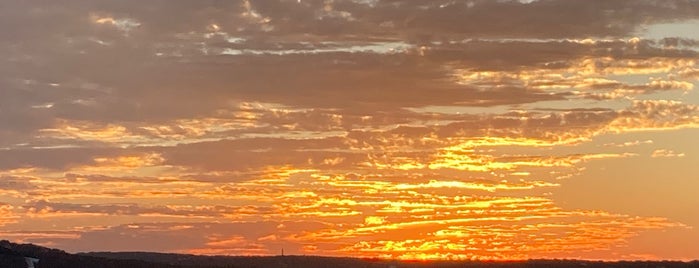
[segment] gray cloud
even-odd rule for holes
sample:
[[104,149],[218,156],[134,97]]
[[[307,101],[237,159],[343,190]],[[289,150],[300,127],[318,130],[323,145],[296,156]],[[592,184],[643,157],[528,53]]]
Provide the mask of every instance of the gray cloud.
[[26,149],[0,150],[0,169],[8,169],[34,167],[61,170],[79,165],[84,165],[93,164],[96,157],[114,157],[126,153],[126,151],[113,148],[57,148],[55,149]]
[[[224,241],[237,237],[247,243],[255,243],[260,238],[275,233],[284,233],[297,232],[306,228],[316,228],[325,227],[322,223],[311,221],[298,222],[288,221],[261,221],[259,222],[224,223],[179,223],[175,222],[167,223],[138,223],[116,226],[101,230],[89,230],[81,233],[78,239],[37,238],[30,241],[35,243],[50,242],[54,243],[60,248],[73,252],[100,251],[148,251],[171,252],[183,252],[188,249],[218,247],[225,246],[206,245],[211,242]],[[266,246],[273,246],[283,242],[289,254],[300,253],[300,244],[288,241],[278,242],[266,241]],[[231,248],[230,254],[241,254],[241,252],[236,252],[236,248]],[[284,230],[279,230],[280,223],[284,225]],[[228,245],[233,247],[238,245]]]

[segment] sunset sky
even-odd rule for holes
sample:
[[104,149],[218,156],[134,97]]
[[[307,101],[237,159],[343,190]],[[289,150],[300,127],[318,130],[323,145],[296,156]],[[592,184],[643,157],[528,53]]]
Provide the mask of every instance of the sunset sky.
[[68,251],[151,251],[202,254],[260,255],[293,254],[410,259],[480,259],[575,258],[613,260],[626,259],[699,259],[699,92],[699,1],[685,0],[234,0],[82,0],[23,1],[0,0],[0,239],[58,248]]

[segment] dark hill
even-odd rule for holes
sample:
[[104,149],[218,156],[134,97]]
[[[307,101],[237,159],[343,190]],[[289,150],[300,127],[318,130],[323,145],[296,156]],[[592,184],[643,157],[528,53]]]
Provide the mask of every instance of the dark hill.
[[36,268],[142,268],[253,268],[286,268],[293,267],[314,268],[319,267],[342,268],[377,268],[381,267],[414,268],[438,267],[443,268],[470,267],[534,268],[538,267],[563,268],[573,267],[590,268],[606,267],[619,268],[633,267],[644,268],[699,268],[699,261],[689,262],[665,261],[607,262],[568,260],[538,260],[503,262],[475,262],[467,261],[461,262],[451,261],[429,262],[402,262],[386,260],[333,257],[305,256],[209,256],[142,252],[96,252],[73,254],[67,253],[61,250],[42,247],[30,244],[17,244],[2,240],[0,244],[0,268],[26,267],[23,261],[23,257],[32,257],[41,259]]
[[166,264],[149,262],[141,260],[128,260],[110,259],[99,257],[71,254],[65,252],[61,250],[42,247],[30,244],[18,244],[3,240],[0,243],[0,268],[22,268],[27,267],[23,257],[29,257],[41,259],[35,267],[40,268],[121,268],[125,267],[134,268],[181,268],[181,266],[175,266]]
[[254,268],[301,267],[313,268],[320,267],[343,268],[382,268],[386,267],[407,268],[426,268],[430,267],[445,268],[470,267],[479,268],[493,267],[500,268],[537,268],[541,267],[554,268],[567,268],[571,267],[592,268],[610,267],[615,268],[699,268],[699,261],[690,262],[668,261],[635,261],[611,262],[568,260],[536,260],[501,262],[453,261],[426,262],[420,261],[409,261],[403,262],[386,260],[312,256],[208,256],[143,252],[91,252],[80,255],[97,256],[112,259],[130,259],[145,260],[158,263],[179,264],[191,267],[225,267]]

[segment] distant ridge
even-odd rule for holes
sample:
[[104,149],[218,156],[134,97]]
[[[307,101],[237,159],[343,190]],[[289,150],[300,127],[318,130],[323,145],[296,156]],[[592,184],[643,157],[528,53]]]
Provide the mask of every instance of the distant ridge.
[[497,262],[493,261],[400,261],[360,258],[309,256],[288,255],[282,256],[209,256],[182,254],[146,252],[92,252],[78,254],[83,255],[101,257],[111,259],[129,259],[142,260],[159,263],[178,264],[188,267],[237,267],[241,268],[264,267],[305,267],[312,268],[321,267],[344,268],[365,267],[369,268],[380,267],[411,268],[425,268],[429,267],[446,268],[469,267],[533,268],[542,267],[558,268],[577,267],[592,268],[613,267],[624,268],[628,267],[635,268],[677,268],[682,267],[699,268],[699,261],[688,262],[674,261],[627,261],[613,262],[570,260],[544,260],[510,261]]
[[[183,267],[137,260],[126,260],[110,259],[66,253],[65,251],[43,247],[31,244],[19,244],[10,242],[3,239],[0,243],[0,268],[26,268],[27,266],[24,257],[32,257],[40,259],[39,263],[34,266],[38,268],[122,268],[126,267],[131,268],[179,268]],[[25,256],[20,259],[6,257],[11,254],[15,254],[15,256]]]
[[22,264],[9,258],[1,257],[13,254],[35,257],[41,259],[35,268],[147,268],[286,268],[296,267],[303,268],[329,267],[334,268],[416,268],[437,267],[441,268],[476,267],[529,268],[544,267],[559,268],[576,267],[593,268],[612,267],[624,268],[628,267],[639,268],[699,268],[699,261],[688,262],[672,261],[632,261],[610,262],[570,260],[540,260],[497,262],[455,261],[443,261],[433,262],[411,261],[404,262],[388,260],[352,258],[344,257],[299,256],[209,256],[167,253],[141,252],[95,252],[71,254],[61,250],[48,248],[29,244],[16,244],[3,239],[0,243],[0,268],[6,268],[27,267]]

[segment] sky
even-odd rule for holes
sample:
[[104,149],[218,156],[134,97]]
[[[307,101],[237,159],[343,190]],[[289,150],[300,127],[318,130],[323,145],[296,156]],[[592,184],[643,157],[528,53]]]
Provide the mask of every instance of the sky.
[[200,0],[40,1],[0,0],[0,238],[63,249],[69,252],[102,251],[151,251],[199,254],[260,255],[292,254],[432,260],[501,260],[539,258],[575,258],[599,260],[699,259],[699,141],[699,64],[699,1],[681,0],[433,0]]

